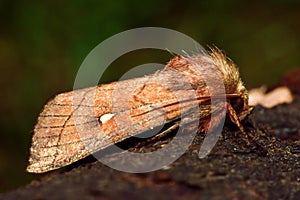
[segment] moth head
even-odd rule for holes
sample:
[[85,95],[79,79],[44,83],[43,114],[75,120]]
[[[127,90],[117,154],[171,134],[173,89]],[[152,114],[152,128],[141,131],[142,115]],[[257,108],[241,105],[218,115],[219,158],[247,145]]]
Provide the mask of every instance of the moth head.
[[243,83],[240,77],[239,71],[237,67],[232,60],[225,55],[225,53],[216,47],[210,47],[211,52],[210,55],[211,58],[222,74],[224,84],[226,92],[226,94],[233,94],[239,96],[236,98],[232,98],[230,101],[235,109],[238,115],[242,115],[250,109],[248,103],[248,92]]

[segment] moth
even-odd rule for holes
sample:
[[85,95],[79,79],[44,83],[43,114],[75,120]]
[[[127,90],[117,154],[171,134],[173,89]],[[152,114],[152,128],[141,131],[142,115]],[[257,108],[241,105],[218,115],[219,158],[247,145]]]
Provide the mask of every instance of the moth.
[[[174,123],[181,115],[191,115],[190,121],[199,120],[198,133],[207,132],[208,127],[216,127],[223,116],[220,111],[225,109],[230,120],[235,123],[242,133],[246,135],[240,120],[246,116],[250,109],[248,102],[248,93],[239,75],[238,67],[217,48],[211,48],[209,53],[190,56],[176,56],[167,63],[164,69],[147,76],[71,91],[57,95],[45,105],[37,120],[33,133],[28,167],[27,171],[33,173],[42,173],[63,167],[116,143],[149,130],[166,123]],[[210,105],[212,97],[218,98],[221,86],[215,81],[217,72],[224,86],[225,104]],[[208,88],[207,79],[212,80]],[[178,96],[184,97],[178,101]],[[210,118],[214,112],[214,117]]]

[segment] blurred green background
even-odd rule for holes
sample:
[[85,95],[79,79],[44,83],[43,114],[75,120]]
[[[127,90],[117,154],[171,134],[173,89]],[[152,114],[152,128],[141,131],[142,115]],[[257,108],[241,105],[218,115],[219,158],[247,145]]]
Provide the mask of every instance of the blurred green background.
[[[233,0],[223,1],[219,0],[205,1],[187,1],[170,0],[160,1],[156,0],[148,1],[133,0],[129,1],[104,1],[80,0],[68,1],[50,1],[1,0],[0,5],[0,33],[1,89],[0,108],[1,114],[0,125],[1,129],[0,152],[0,193],[29,183],[31,179],[39,177],[25,173],[32,130],[39,112],[48,99],[58,93],[72,89],[76,73],[86,55],[97,45],[104,40],[113,35],[126,30],[139,27],[150,26],[164,27],[176,30],[188,35],[204,46],[214,44],[225,51],[239,65],[242,78],[248,87],[258,86],[262,84],[275,84],[284,72],[300,66],[300,5],[299,1],[283,0],[251,1]],[[156,52],[150,52],[153,59],[147,59],[147,53],[137,54],[121,60],[118,67],[130,67],[131,61],[140,58],[140,62],[159,61],[163,63],[168,61]],[[106,74],[106,81],[119,78],[110,72]]]

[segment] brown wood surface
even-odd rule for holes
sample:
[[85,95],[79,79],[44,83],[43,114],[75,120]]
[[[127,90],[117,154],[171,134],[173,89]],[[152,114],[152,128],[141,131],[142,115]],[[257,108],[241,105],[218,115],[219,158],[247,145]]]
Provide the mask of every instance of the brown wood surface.
[[[26,186],[1,195],[0,199],[299,199],[300,193],[300,99],[296,98],[292,104],[278,106],[271,109],[256,107],[253,111],[243,122],[246,131],[256,144],[246,145],[243,136],[235,126],[227,123],[223,131],[223,136],[218,142],[211,153],[205,158],[200,160],[197,155],[204,136],[198,136],[185,154],[171,165],[163,169],[153,172],[141,174],[133,174],[116,171],[90,158],[82,161],[60,171],[55,171],[42,176],[39,180],[35,180]],[[166,137],[167,140],[145,145],[135,151],[147,151],[166,142],[171,139]],[[118,155],[118,159],[122,159],[122,155]],[[116,159],[112,154],[111,158]]]

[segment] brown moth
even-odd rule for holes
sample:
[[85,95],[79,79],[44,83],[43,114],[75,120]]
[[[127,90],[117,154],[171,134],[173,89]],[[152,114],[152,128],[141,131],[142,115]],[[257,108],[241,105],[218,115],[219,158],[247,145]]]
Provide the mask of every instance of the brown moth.
[[[193,114],[198,116],[199,124],[198,132],[206,132],[210,123],[212,127],[219,125],[221,115],[210,119],[211,113],[217,113],[225,107],[220,104],[210,106],[211,94],[203,77],[202,71],[197,70],[199,67],[203,69],[207,77],[214,79],[216,70],[220,73],[225,89],[226,102],[225,103],[227,114],[240,130],[246,136],[240,121],[247,114],[250,109],[248,105],[248,93],[239,76],[238,70],[234,63],[230,60],[217,48],[212,48],[209,54],[201,54],[189,57],[177,56],[170,60],[163,70],[148,76],[126,80],[68,92],[57,95],[45,105],[43,110],[40,114],[34,129],[30,151],[29,165],[27,171],[33,173],[42,173],[66,166],[91,154],[130,137],[144,132],[167,122],[174,122],[181,114],[190,113],[196,103],[199,107],[199,112]],[[125,94],[130,91],[130,98],[123,99],[121,94],[114,93],[116,87]],[[179,102],[173,91],[186,97],[185,101]],[[116,106],[111,100],[118,96]],[[190,87],[185,87],[181,82],[189,83]],[[172,85],[173,90],[168,89],[165,85]],[[218,90],[218,85],[213,85],[213,90]],[[143,82],[141,86],[136,89],[137,84]],[[189,96],[189,92],[193,92],[194,96]],[[77,100],[74,105],[75,95]],[[175,75],[170,71],[176,71]],[[165,84],[155,84],[160,82]]]

